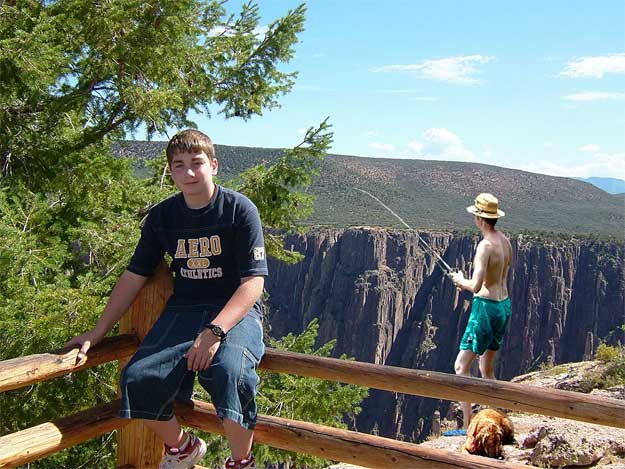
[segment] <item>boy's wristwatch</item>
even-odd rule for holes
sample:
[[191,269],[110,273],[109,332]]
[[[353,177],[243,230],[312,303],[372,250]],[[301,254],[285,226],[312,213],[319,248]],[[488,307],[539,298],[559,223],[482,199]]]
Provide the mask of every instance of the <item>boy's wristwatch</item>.
[[214,334],[220,341],[224,339],[226,337],[226,333],[224,331],[220,326],[213,324],[208,324],[207,326],[206,324],[206,329],[210,330],[212,334]]

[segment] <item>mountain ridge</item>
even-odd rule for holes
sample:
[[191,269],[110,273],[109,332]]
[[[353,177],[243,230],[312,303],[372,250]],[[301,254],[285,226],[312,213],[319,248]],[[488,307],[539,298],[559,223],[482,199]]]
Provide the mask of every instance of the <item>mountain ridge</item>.
[[625,180],[609,177],[590,177],[586,178],[574,178],[592,184],[608,193],[613,194],[621,194],[625,193]]
[[[427,160],[401,160],[328,154],[319,167],[320,174],[306,192],[316,196],[314,213],[303,223],[313,225],[343,227],[360,225],[398,227],[400,223],[379,204],[356,189],[361,188],[373,193],[405,220],[411,227],[421,229],[466,230],[472,228],[472,220],[465,210],[479,192],[491,192],[499,197],[501,206],[508,214],[499,223],[503,230],[517,232],[532,231],[586,235],[622,239],[625,222],[625,208],[620,197],[612,195],[588,183],[571,178],[544,175],[478,163],[470,163]],[[220,175],[226,180],[233,178],[245,169],[262,162],[270,164],[283,154],[283,149],[245,147],[216,145],[217,156],[220,161]],[[137,158],[141,161],[155,158],[164,151],[167,142],[123,141],[116,144],[113,149],[115,155]]]

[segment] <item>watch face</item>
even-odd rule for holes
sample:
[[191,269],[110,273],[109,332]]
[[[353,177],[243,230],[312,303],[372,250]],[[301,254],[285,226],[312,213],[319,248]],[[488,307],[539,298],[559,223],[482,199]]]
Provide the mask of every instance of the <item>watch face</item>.
[[210,329],[212,333],[219,338],[222,339],[225,337],[225,334],[222,328],[221,327],[216,325],[210,324],[208,327],[209,331]]

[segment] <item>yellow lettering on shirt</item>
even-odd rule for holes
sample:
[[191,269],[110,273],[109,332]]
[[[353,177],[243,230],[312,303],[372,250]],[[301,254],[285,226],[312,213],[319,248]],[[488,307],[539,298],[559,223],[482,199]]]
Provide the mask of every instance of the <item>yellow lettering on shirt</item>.
[[177,247],[175,255],[175,258],[179,259],[180,258],[188,258],[187,254],[186,249],[185,239],[178,239],[177,242]]
[[188,257],[199,257],[199,250],[198,252],[199,240],[197,239],[193,239],[193,238],[188,240],[189,246],[189,250]]
[[212,235],[210,239],[210,247],[213,255],[217,255],[221,254],[222,250],[221,246],[220,237],[217,235]]
[[203,237],[199,239],[200,245],[200,257],[208,257],[212,256],[212,253],[210,249],[209,242],[209,238],[205,237]]

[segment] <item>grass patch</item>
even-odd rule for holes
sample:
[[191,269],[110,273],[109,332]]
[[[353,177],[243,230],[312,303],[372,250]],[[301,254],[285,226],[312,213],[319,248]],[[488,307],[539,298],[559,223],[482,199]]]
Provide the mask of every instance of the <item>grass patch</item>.
[[554,366],[550,369],[547,370],[549,376],[554,376],[560,374],[565,373],[569,370],[566,364],[562,364],[560,365]]
[[580,391],[587,393],[595,389],[605,389],[620,385],[625,385],[625,346],[612,346],[605,344],[600,344],[595,354],[595,360],[605,363],[605,367],[603,371],[599,372],[590,373],[584,377],[580,383]]

